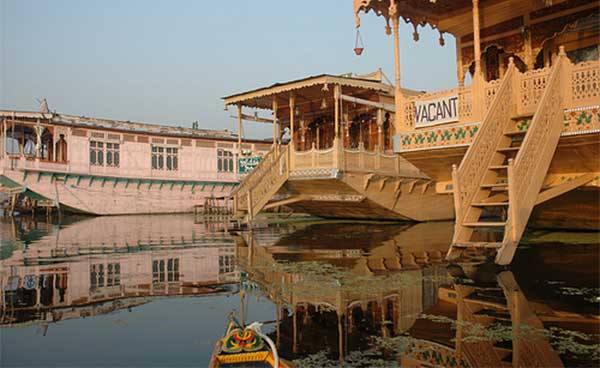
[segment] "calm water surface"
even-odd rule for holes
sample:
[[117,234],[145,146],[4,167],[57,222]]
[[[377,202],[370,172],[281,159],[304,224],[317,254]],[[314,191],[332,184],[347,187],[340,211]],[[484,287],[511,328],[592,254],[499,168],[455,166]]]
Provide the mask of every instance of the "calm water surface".
[[63,366],[207,366],[215,342],[223,335],[230,311],[240,319],[265,322],[263,328],[279,346],[280,354],[300,367],[369,366],[597,366],[600,362],[600,328],[599,233],[531,232],[521,245],[511,268],[498,268],[489,264],[446,264],[443,260],[452,236],[453,224],[444,222],[409,225],[308,221],[279,224],[238,233],[225,233],[218,224],[206,224],[186,215],[168,216],[135,216],[64,219],[60,225],[23,219],[0,221],[1,345],[0,365],[32,367]]

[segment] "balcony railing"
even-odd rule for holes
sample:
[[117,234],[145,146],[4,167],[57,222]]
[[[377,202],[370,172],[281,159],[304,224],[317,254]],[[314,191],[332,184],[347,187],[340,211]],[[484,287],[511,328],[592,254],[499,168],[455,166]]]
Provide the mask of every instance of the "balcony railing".
[[[407,131],[399,133],[400,147],[396,147],[401,152],[423,149],[439,148],[446,146],[468,145],[473,141],[483,117],[489,108],[497,93],[500,83],[499,79],[484,83],[482,92],[483,96],[477,97],[478,91],[472,86],[446,90],[412,97],[404,101]],[[600,61],[587,61],[574,65],[566,59],[566,66],[562,69],[564,83],[561,91],[565,112],[565,125],[563,129],[563,134],[578,134],[583,131],[594,131],[600,128],[600,118],[592,112],[598,108],[600,97]],[[525,121],[535,112],[545,90],[550,73],[550,68],[544,68],[529,71],[522,73],[516,70],[515,87],[511,98],[516,102],[516,116],[523,116]],[[430,100],[458,94],[458,121],[420,128],[415,126],[415,106],[417,102]],[[570,125],[569,120],[573,118],[574,110],[581,110],[575,119],[585,121],[585,127],[580,123]],[[485,108],[480,110],[479,115],[473,105],[474,101],[481,101]]]
[[366,150],[362,142],[357,149],[346,149],[342,148],[338,141],[335,141],[333,147],[325,150],[319,150],[314,147],[307,151],[291,151],[290,177],[321,175],[320,172],[324,170],[328,172],[335,170],[338,172],[359,172],[370,173],[389,176],[423,176],[418,169],[417,169],[397,154],[389,154],[377,149],[372,151]]
[[68,162],[57,162],[44,160],[37,158],[25,156],[13,155],[7,155],[0,160],[2,168],[12,170],[26,169],[37,170],[43,170],[61,172],[65,172],[68,167]]
[[[482,116],[473,116],[473,107],[474,93],[480,93],[471,86],[463,87],[423,94],[405,99],[404,104],[406,124],[410,128],[418,130],[415,126],[415,103],[454,95],[458,95],[458,121],[452,124],[462,124],[481,121],[485,113],[490,106],[498,90],[500,80],[495,80],[484,83],[483,92],[483,99],[485,106]],[[600,61],[588,61],[573,65],[568,61],[569,67],[565,69],[564,73],[568,73],[569,88],[563,91],[566,104],[565,109],[576,108],[592,105],[597,105],[600,97]],[[545,89],[550,73],[550,67],[528,71],[523,73],[518,72],[518,85],[515,92],[517,100],[517,111],[519,115],[532,114],[535,110]]]

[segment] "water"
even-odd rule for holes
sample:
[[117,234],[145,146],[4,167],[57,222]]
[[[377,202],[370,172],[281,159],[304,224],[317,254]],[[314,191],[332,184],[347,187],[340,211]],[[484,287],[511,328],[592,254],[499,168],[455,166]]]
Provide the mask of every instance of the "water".
[[68,217],[59,225],[24,219],[0,222],[2,306],[0,337],[2,366],[44,367],[53,366],[207,366],[216,340],[222,337],[230,311],[247,322],[264,321],[263,329],[279,346],[280,355],[301,367],[354,366],[359,367],[425,364],[448,366],[597,366],[599,362],[600,324],[599,233],[530,232],[520,247],[512,266],[508,269],[476,264],[448,265],[442,261],[452,237],[453,223],[443,222],[410,225],[316,221],[285,222],[235,234],[226,233],[218,224],[206,224],[186,215],[84,218]]

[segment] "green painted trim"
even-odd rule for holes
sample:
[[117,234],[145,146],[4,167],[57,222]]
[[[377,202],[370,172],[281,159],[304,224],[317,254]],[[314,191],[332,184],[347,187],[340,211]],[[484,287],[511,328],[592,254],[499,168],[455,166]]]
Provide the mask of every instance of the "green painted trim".
[[125,189],[127,189],[130,183],[130,179],[126,179]]
[[42,172],[38,172],[37,181],[38,182],[40,182],[42,176],[43,176]]
[[88,182],[88,187],[91,187],[95,178],[96,177],[91,176],[93,177],[90,177],[89,184]]
[[175,184],[175,182],[171,182],[170,189],[171,190],[172,190]]
[[119,179],[115,178],[113,185],[113,189],[114,188],[117,186]]
[[23,182],[25,182],[28,176],[28,171],[24,171],[23,176]]
[[181,185],[180,191],[184,191],[183,190],[186,184],[186,182],[183,182]]
[[102,179],[102,185],[100,186],[104,187],[105,183],[106,183],[107,179],[108,178],[104,177]]
[[148,188],[149,191],[151,189],[153,184],[153,180],[150,180]]
[[78,175],[77,178],[76,185],[79,186],[81,181],[82,176],[80,175]]

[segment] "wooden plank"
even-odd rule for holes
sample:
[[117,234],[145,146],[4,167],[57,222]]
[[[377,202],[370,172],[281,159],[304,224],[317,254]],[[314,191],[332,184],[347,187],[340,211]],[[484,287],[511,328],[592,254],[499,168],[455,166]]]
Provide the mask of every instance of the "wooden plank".
[[588,173],[559,185],[546,190],[540,193],[539,194],[536,200],[535,205],[537,205],[554,198],[588,183],[594,179],[594,173]]
[[268,209],[276,207],[290,204],[302,201],[307,201],[311,199],[311,197],[306,195],[299,195],[293,197],[278,201],[270,203],[264,206],[263,209]]

